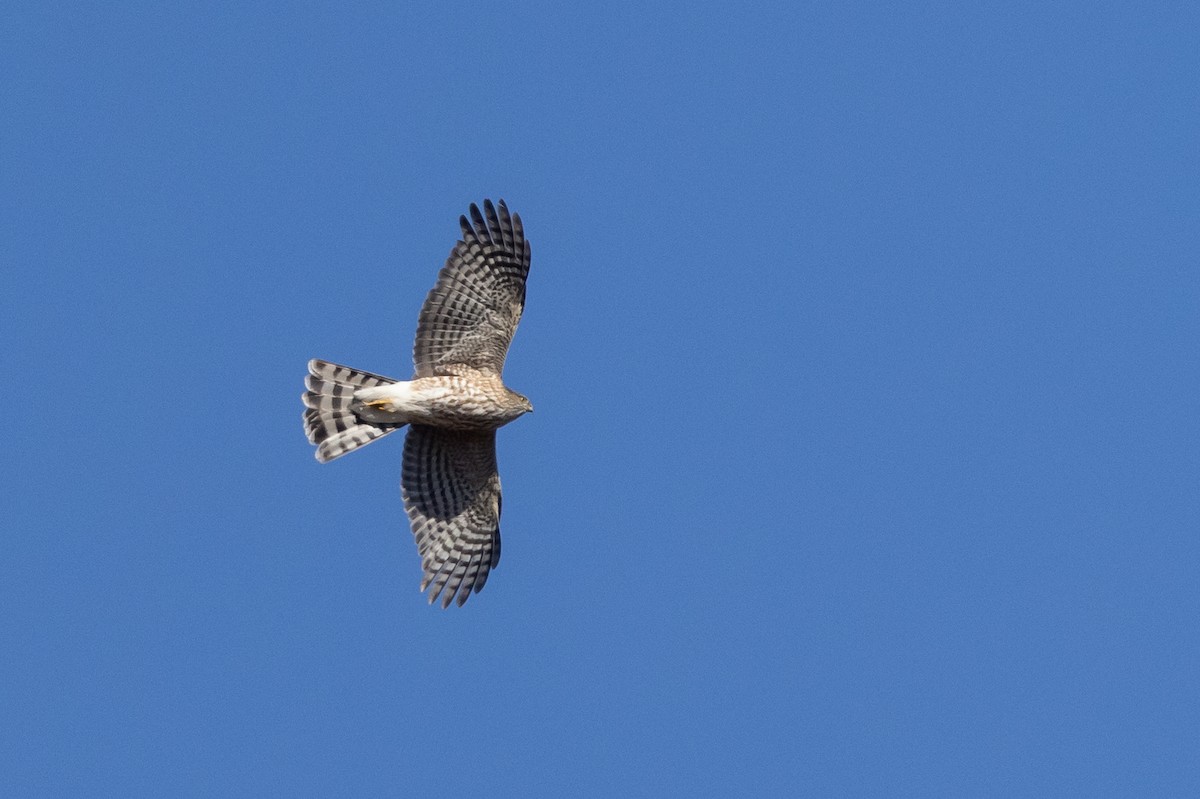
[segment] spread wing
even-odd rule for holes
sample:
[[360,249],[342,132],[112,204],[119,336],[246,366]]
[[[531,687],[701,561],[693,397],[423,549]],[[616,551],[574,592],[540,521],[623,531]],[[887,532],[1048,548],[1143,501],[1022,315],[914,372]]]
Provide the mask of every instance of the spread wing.
[[432,605],[441,593],[443,609],[457,598],[457,605],[463,605],[471,593],[481,590],[500,557],[500,536],[501,490],[496,460],[494,431],[483,433],[455,431],[421,425],[411,425],[405,441],[402,474],[402,494],[422,562],[424,574],[420,590],[430,589],[429,600]]
[[483,215],[475,204],[470,205],[471,222],[460,216],[463,239],[454,247],[420,313],[414,348],[414,364],[416,377],[465,374],[472,370],[498,376],[502,370],[506,354],[522,314],[531,255],[519,215],[510,214],[503,200],[495,207],[485,199]]

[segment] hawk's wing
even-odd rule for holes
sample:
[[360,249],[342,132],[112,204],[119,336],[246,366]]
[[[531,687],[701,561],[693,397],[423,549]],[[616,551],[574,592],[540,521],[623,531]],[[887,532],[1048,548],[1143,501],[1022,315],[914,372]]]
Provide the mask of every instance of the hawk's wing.
[[414,364],[417,377],[463,374],[470,370],[499,375],[510,343],[522,314],[531,255],[519,215],[510,215],[504,202],[500,201],[497,208],[485,199],[483,215],[475,204],[470,206],[471,222],[460,216],[463,238],[453,249],[420,313],[414,348]]
[[431,604],[442,594],[442,608],[448,607],[457,593],[457,603],[460,607],[472,592],[481,590],[500,557],[499,521],[501,510],[501,490],[496,461],[494,432],[483,433],[455,431],[421,425],[411,425],[405,443],[402,474],[402,494],[422,561],[424,575],[420,590],[431,588],[429,598]]

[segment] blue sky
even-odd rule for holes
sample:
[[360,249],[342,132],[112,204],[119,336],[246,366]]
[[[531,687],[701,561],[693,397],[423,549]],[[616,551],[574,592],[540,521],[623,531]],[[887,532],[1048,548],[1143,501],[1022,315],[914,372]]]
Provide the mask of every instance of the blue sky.
[[[3,124],[0,128],[0,316],[9,398],[0,567],[0,792],[6,795],[235,796],[1161,796],[1199,793],[1200,425],[1197,420],[1200,265],[1200,17],[1190,4],[1100,3],[546,4],[233,4],[7,5],[0,13]],[[313,356],[407,378],[417,311],[458,233],[457,216],[488,196],[521,213],[534,250],[527,309],[505,375],[538,409],[500,432],[505,556],[483,592],[461,609],[430,609],[418,592],[419,564],[398,496],[401,441],[394,437],[322,467],[300,429],[303,364]]]

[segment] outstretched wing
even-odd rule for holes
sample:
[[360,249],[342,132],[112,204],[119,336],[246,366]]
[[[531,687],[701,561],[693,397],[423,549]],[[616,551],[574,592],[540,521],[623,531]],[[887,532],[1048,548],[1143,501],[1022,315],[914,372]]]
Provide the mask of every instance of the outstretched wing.
[[443,609],[456,599],[460,607],[472,593],[481,590],[500,557],[500,536],[501,490],[496,461],[494,432],[482,433],[455,431],[421,425],[411,425],[405,441],[402,475],[402,494],[422,561],[424,575],[420,590],[430,589],[429,600],[431,604],[441,595]]
[[416,377],[463,374],[471,370],[499,375],[523,310],[531,253],[519,215],[510,214],[502,199],[496,208],[485,199],[483,215],[475,204],[470,205],[471,222],[460,216],[463,239],[456,244],[426,299],[419,318],[414,348],[414,364]]

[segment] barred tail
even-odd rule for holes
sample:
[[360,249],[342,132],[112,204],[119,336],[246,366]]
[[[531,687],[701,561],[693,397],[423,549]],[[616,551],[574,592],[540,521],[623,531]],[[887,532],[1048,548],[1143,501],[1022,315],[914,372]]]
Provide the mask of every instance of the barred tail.
[[390,433],[405,425],[368,422],[358,417],[351,408],[356,389],[385,385],[397,382],[393,379],[315,359],[308,362],[309,375],[305,379],[306,392],[302,396],[306,409],[304,413],[305,431],[310,442],[317,445],[316,457],[321,463],[328,462]]

